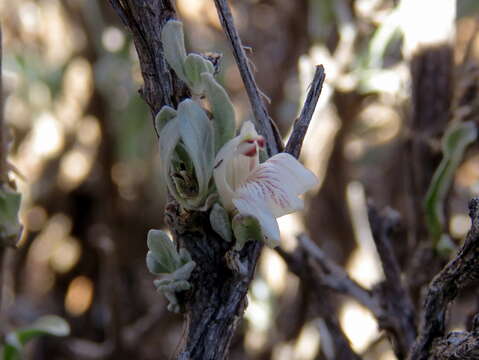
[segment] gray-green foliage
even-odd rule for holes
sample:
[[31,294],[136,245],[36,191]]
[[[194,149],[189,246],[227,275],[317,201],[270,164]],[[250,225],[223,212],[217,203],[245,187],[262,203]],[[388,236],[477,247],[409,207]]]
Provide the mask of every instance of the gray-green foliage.
[[446,132],[442,140],[442,146],[443,158],[440,163],[434,174],[425,199],[426,220],[429,233],[436,247],[444,248],[446,243],[450,243],[444,236],[446,226],[444,212],[444,200],[449,190],[457,168],[462,160],[465,151],[468,145],[475,141],[477,137],[477,126],[472,122],[453,123]]
[[163,275],[162,280],[155,280],[154,283],[158,291],[162,292],[169,301],[168,309],[173,312],[180,312],[180,306],[176,293],[190,289],[191,285],[188,281],[196,265],[187,250],[182,248],[178,253],[174,244],[166,233],[160,230],[155,230],[151,229],[148,234],[147,244],[149,249],[146,258],[146,263],[150,272],[156,275]]
[[6,185],[1,185],[0,190],[0,246],[14,246],[21,230],[21,226],[18,219],[18,212],[20,207],[21,195]]
[[232,227],[236,240],[235,246],[235,250],[240,251],[248,241],[265,241],[261,228],[261,226],[258,221],[255,217],[248,215],[244,215],[238,214],[233,217],[232,222]]
[[225,240],[228,242],[232,242],[232,233],[230,221],[228,212],[224,208],[221,204],[215,203],[212,208],[210,212],[209,220],[213,230],[218,234]]
[[160,135],[160,153],[165,176],[165,181],[170,192],[184,208],[197,210],[202,209],[209,194],[213,163],[215,154],[221,146],[234,136],[235,124],[235,116],[233,106],[226,92],[216,80],[213,75],[215,71],[213,64],[202,56],[197,54],[186,54],[182,22],[172,20],[166,23],[162,31],[162,38],[165,56],[169,64],[179,78],[185,82],[195,97],[200,97],[205,95],[211,107],[213,120],[210,121],[205,111],[193,101],[189,99],[182,101],[177,110],[165,105],[155,117],[155,125]]
[[209,192],[214,160],[213,136],[213,128],[204,110],[192,100],[186,99],[179,106],[177,111],[165,106],[156,117],[156,124],[160,130],[160,150],[164,179],[170,192],[183,207],[190,209],[200,209],[204,204]]
[[233,106],[227,93],[224,89],[214,78],[210,73],[202,73],[201,77],[203,81],[205,94],[210,104],[214,120],[213,124],[215,137],[215,153],[228,141],[234,136],[235,130],[235,115]]
[[203,92],[203,83],[201,79],[201,74],[205,72],[213,74],[214,72],[214,67],[212,63],[200,55],[196,54],[186,54],[184,39],[183,26],[181,22],[174,20],[170,20],[165,25],[162,31],[162,41],[164,49],[165,58],[178,77],[186,83],[194,95],[201,95]]
[[54,315],[48,315],[40,318],[30,325],[26,327],[8,333],[5,338],[5,344],[3,348],[3,360],[20,360],[22,357],[22,351],[25,344],[31,340],[40,336],[46,335],[61,336],[67,336],[70,332],[70,328],[67,322],[63,319]]

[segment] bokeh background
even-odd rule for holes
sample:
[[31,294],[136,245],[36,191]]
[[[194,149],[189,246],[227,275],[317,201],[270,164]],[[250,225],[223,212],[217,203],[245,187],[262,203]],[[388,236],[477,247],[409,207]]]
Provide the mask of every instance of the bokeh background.
[[[171,359],[181,346],[185,328],[181,317],[167,312],[165,297],[154,292],[153,277],[145,268],[146,234],[150,228],[162,228],[165,191],[161,182],[157,141],[149,111],[138,93],[142,80],[136,51],[129,35],[106,0],[1,0],[0,20],[3,31],[5,118],[9,128],[10,160],[17,170],[11,175],[23,196],[20,217],[25,229],[17,250],[9,250],[5,262],[3,314],[9,329],[27,324],[44,314],[56,314],[65,318],[72,328],[69,338],[43,338],[26,348],[26,359]],[[366,215],[367,199],[372,199],[378,206],[391,205],[399,207],[405,194],[402,188],[401,145],[409,135],[407,126],[411,111],[411,56],[419,45],[431,41],[451,44],[453,92],[465,82],[477,78],[476,64],[479,48],[476,40],[478,1],[459,1],[444,10],[425,0],[431,16],[424,16],[413,0],[232,0],[233,15],[255,68],[258,85],[271,101],[268,109],[285,137],[304,99],[316,64],[324,64],[328,77],[303,150],[302,161],[320,177],[322,184],[308,195],[308,211],[279,219],[285,250],[294,249],[296,235],[305,230],[331,257],[347,268],[352,277],[369,288],[382,278]],[[250,293],[247,314],[232,344],[231,359],[311,360],[327,358],[329,341],[311,295],[318,289],[304,288],[275,252],[265,248]],[[187,46],[192,52],[216,51],[224,54],[220,79],[231,94],[239,121],[252,118],[249,103],[211,0],[176,0],[177,9],[185,25]],[[354,349],[366,359],[389,360],[395,358],[387,340],[368,311],[348,298],[335,298],[337,316]],[[477,145],[469,151],[455,178],[448,214],[451,236],[459,243],[470,225],[466,212],[468,198],[479,193],[479,155]],[[462,329],[468,316],[476,310],[479,299],[473,292],[457,303],[451,327]]]

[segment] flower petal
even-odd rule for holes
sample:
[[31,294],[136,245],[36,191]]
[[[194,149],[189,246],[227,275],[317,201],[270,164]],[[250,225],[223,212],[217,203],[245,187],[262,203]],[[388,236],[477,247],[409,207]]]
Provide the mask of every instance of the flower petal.
[[262,231],[265,237],[265,241],[266,245],[273,248],[279,244],[280,238],[279,226],[274,216],[264,202],[259,201],[253,197],[248,196],[248,194],[243,194],[241,197],[233,199],[233,202],[240,214],[253,216],[257,219],[261,226]]
[[319,182],[315,174],[305,167],[295,158],[291,155],[283,152],[275,155],[266,161],[273,165],[276,170],[280,175],[278,175],[286,181],[294,192],[298,195],[302,194],[314,187],[318,185]]
[[279,217],[301,209],[303,208],[303,201],[297,197],[317,184],[317,179],[312,173],[301,165],[295,158],[288,154],[284,153],[274,156],[265,162],[259,165],[251,172],[246,181],[236,192],[239,197],[245,196],[252,197],[258,203],[266,203],[270,211],[275,217]]
[[232,188],[233,175],[232,166],[232,162],[233,162],[237,147],[240,141],[240,137],[235,137],[226,143],[220,150],[216,156],[213,173],[214,179],[218,193],[220,196],[221,202],[226,210],[230,211],[234,209],[234,204],[231,202],[234,195],[234,188]]

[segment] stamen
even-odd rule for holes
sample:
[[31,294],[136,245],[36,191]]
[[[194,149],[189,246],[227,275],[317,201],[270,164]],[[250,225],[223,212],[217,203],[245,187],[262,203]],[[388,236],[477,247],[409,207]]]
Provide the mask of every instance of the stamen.
[[265,146],[265,141],[264,137],[260,136],[259,137],[256,142],[261,149],[263,149]]

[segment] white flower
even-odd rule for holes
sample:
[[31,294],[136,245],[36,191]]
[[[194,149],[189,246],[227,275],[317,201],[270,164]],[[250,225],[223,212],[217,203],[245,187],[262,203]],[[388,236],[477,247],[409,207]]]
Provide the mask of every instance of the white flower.
[[215,157],[214,178],[221,201],[226,210],[230,212],[237,210],[240,214],[253,216],[259,221],[267,244],[273,247],[278,245],[280,238],[279,229],[276,218],[303,209],[304,202],[297,197],[317,185],[318,181],[315,175],[307,169],[296,159],[288,153],[282,153],[275,155],[263,163],[259,164],[259,149],[264,148],[265,142],[264,138],[258,134],[251,122],[245,122],[238,136],[232,139],[223,146]]

